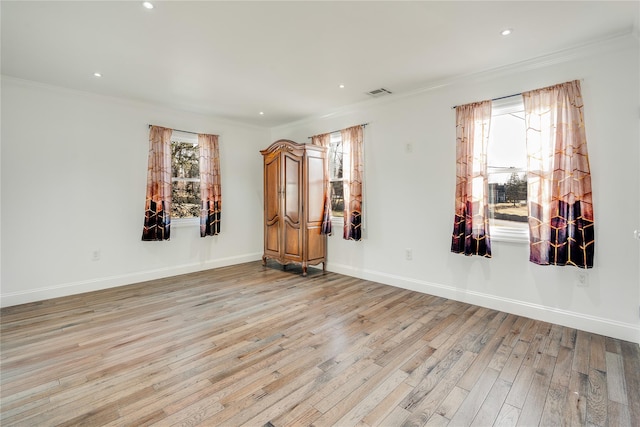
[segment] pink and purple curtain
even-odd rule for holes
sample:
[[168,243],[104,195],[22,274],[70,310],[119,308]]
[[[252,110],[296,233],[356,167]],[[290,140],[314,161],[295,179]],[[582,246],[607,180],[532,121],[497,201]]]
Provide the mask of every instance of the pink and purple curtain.
[[451,248],[451,252],[469,255],[478,255],[491,258],[491,246],[489,228],[488,193],[487,160],[487,150],[491,117],[491,100],[456,107],[456,181],[455,212]]
[[144,241],[161,241],[170,239],[171,207],[172,188],[171,177],[171,143],[172,129],[155,126],[151,126],[149,133],[149,149],[147,182],[144,225],[142,239]]
[[199,160],[201,201],[200,230],[201,237],[212,236],[220,233],[221,206],[222,205],[221,188],[219,157],[219,150],[218,135],[198,134],[198,141],[200,156]]
[[[364,166],[363,145],[363,126],[360,125],[341,130],[341,137],[343,142],[343,146],[349,147],[350,157],[350,165],[348,165],[348,179],[345,173],[344,186],[344,220],[343,239],[352,240],[360,241],[362,238],[363,210],[363,203],[362,199],[363,191]],[[347,165],[345,165],[345,172],[347,169]]]
[[580,83],[578,80],[523,93],[527,131],[529,227],[530,231],[530,262],[543,265],[572,265],[582,268],[593,268],[594,248],[594,217],[590,171],[586,140]]
[[[327,158],[325,161],[325,178],[324,183],[325,189],[324,193],[325,193],[323,213],[323,218],[321,230],[321,234],[332,235],[331,210],[331,188],[329,168],[329,162]],[[320,135],[312,136],[312,144],[326,148],[327,149],[327,157],[331,147],[331,139],[330,134],[324,134]]]

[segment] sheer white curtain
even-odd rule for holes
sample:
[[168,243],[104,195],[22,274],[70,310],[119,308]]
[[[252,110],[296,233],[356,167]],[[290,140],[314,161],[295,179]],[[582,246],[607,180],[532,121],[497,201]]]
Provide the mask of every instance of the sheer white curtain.
[[489,227],[488,196],[487,151],[491,118],[491,100],[456,107],[456,179],[455,212],[451,248],[451,252],[469,255],[478,255],[491,258],[491,247]]
[[154,241],[169,240],[170,236],[172,185],[171,180],[171,141],[172,129],[155,126],[150,126],[149,135],[149,146],[148,167],[144,223],[142,241]]
[[[321,232],[323,234],[330,235],[332,234],[331,211],[331,186],[329,168],[329,161],[327,157],[325,164],[325,180],[324,178],[325,193],[323,213],[323,218]],[[328,157],[331,147],[331,134],[327,133],[325,134],[317,135],[312,137],[312,144],[326,148]]]
[[582,268],[593,267],[595,239],[591,179],[587,147],[580,82],[576,80],[565,83],[523,93],[527,131],[528,171],[528,195],[530,238],[530,262],[543,265],[572,265]]
[[201,237],[216,235],[220,233],[221,208],[222,202],[221,189],[218,135],[198,134],[198,142],[200,154],[199,160],[201,201],[200,230]]
[[342,143],[349,149],[349,164],[344,163],[344,221],[343,238],[349,240],[354,240],[358,241],[362,239],[363,211],[363,191],[364,167],[363,126],[360,125],[341,130]]

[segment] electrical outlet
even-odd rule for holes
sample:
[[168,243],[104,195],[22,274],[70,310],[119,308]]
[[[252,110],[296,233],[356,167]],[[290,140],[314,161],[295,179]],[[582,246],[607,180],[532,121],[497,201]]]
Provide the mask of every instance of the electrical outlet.
[[588,276],[586,272],[580,271],[577,274],[576,279],[576,283],[578,287],[588,287],[589,283],[588,282]]
[[412,261],[412,250],[411,248],[407,248],[406,250],[405,248],[405,259],[410,261],[411,259]]

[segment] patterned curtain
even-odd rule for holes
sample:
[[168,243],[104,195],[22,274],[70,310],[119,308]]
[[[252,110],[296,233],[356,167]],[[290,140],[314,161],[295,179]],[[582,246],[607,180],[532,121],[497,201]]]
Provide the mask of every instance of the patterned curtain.
[[590,170],[587,149],[580,84],[578,80],[523,93],[527,131],[529,221],[530,237],[530,262],[543,265],[572,265],[582,268],[593,268],[594,246],[594,222]]
[[[323,213],[323,219],[321,231],[322,234],[330,235],[332,234],[331,211],[331,187],[328,157],[325,162],[325,178],[324,182],[325,188],[325,195]],[[331,147],[330,134],[324,134],[320,135],[312,136],[312,144],[318,146],[325,147],[327,150],[327,157]]]
[[349,176],[344,178],[344,223],[343,238],[347,240],[353,240],[360,241],[362,237],[362,222],[363,218],[362,207],[363,167],[363,126],[360,125],[341,130],[341,135],[343,144],[350,148],[350,166],[344,170],[349,172]]
[[490,100],[456,107],[456,186],[455,213],[451,248],[451,252],[469,255],[478,255],[491,258],[488,206],[487,150],[491,117],[491,101]]
[[149,146],[148,169],[144,224],[142,241],[158,241],[170,239],[170,220],[172,191],[171,174],[171,141],[172,129],[155,126],[151,126],[149,133]]
[[216,235],[220,233],[221,205],[222,201],[221,196],[221,184],[220,175],[218,135],[198,134],[198,141],[200,156],[199,160],[201,201],[200,230],[201,237]]

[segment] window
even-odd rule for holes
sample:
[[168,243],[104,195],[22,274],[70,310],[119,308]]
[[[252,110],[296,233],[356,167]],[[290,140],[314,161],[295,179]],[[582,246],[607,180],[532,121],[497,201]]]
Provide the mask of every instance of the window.
[[507,99],[493,102],[489,141],[487,152],[487,163],[489,194],[489,211],[492,239],[506,241],[528,241],[527,175],[526,130],[525,126],[524,107],[521,97],[513,97]]
[[331,216],[342,218],[344,215],[344,180],[348,178],[349,171],[344,169],[344,165],[349,165],[349,147],[345,147],[340,132],[335,132],[331,134],[331,143],[329,151],[329,171],[331,187]]
[[200,156],[197,135],[177,131],[173,131],[171,140],[172,160],[172,192],[171,215],[173,219],[199,218],[201,207],[200,184],[199,157]]

